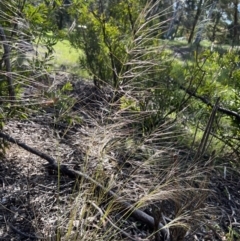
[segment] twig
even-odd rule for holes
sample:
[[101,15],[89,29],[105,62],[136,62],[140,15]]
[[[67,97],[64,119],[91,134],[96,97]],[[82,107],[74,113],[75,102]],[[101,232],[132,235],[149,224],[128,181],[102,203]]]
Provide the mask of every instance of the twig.
[[[105,191],[106,194],[118,201],[122,209],[126,211],[127,212],[123,215],[126,216],[131,216],[137,220],[147,225],[153,230],[155,226],[155,222],[153,217],[138,209],[137,210],[135,206],[124,200],[119,196],[115,193],[113,191],[109,190],[92,178],[86,174],[81,172],[82,171],[76,171],[68,168],[66,165],[58,164],[55,159],[42,152],[30,147],[27,145],[15,139],[8,135],[1,132],[0,133],[0,138],[2,138],[12,143],[16,144],[26,150],[48,161],[50,167],[51,167],[56,170],[62,172],[60,173],[65,174],[72,178],[84,178],[89,181],[93,183],[100,188]],[[162,234],[162,235],[167,238],[164,240],[169,240],[169,236],[167,231],[164,227],[163,224],[159,223],[159,227],[158,228]]]
[[201,140],[201,142],[195,155],[195,158],[193,159],[200,159],[204,154],[206,147],[211,131],[218,108],[218,105],[220,98],[218,98],[213,108],[209,119]]

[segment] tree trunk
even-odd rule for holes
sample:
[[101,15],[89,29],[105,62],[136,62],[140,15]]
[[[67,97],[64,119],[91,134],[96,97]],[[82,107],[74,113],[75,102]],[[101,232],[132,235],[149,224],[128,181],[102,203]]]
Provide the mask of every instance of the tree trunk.
[[216,19],[214,24],[213,29],[211,40],[213,43],[215,41],[216,37],[216,33],[217,27],[219,23],[220,19],[222,15],[219,11],[216,16]]
[[199,28],[196,38],[194,42],[194,44],[197,44],[198,45],[202,39],[202,35],[204,28],[209,20],[212,18],[212,14],[214,9],[215,9],[217,2],[217,0],[215,0],[212,4],[210,9],[207,15],[207,21],[202,24]]
[[232,47],[237,44],[238,44],[239,40],[238,33],[238,0],[235,0],[234,5],[234,21],[233,34]]
[[196,26],[201,13],[201,9],[203,0],[200,0],[197,7],[197,11],[195,16],[192,28],[190,34],[188,41],[189,45],[191,43],[194,35],[194,31]]
[[175,11],[174,11],[172,19],[168,30],[166,36],[167,40],[168,39],[170,38],[173,39],[173,33],[175,33],[174,29],[174,25],[179,17],[179,11],[181,11],[182,2],[181,1],[177,1]]
[[[183,11],[181,11],[178,22],[176,25],[176,27],[173,35],[174,37],[175,38],[179,28],[183,14]],[[181,33],[180,36],[184,35]],[[184,31],[180,31],[182,32]]]

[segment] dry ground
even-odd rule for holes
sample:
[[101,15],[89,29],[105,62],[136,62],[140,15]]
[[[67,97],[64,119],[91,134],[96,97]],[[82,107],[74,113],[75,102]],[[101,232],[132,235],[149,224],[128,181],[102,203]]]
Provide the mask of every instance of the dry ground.
[[[69,220],[73,219],[73,228],[70,234],[81,233],[78,219],[70,217],[79,197],[79,190],[88,190],[90,183],[81,181],[81,188],[79,183],[64,175],[60,175],[49,168],[46,161],[24,150],[16,145],[11,144],[4,157],[0,158],[0,240],[11,241],[16,240],[41,240],[42,236],[50,240],[71,240],[70,236],[66,236]],[[60,163],[64,163],[70,168],[76,170],[84,170],[91,176],[98,167],[98,160],[94,159],[94,154],[100,150],[99,145],[104,145],[103,139],[97,136],[98,131],[96,127],[89,125],[79,125],[69,131],[67,136],[62,137],[62,130],[53,127],[46,115],[31,117],[26,121],[12,120],[7,122],[4,131],[13,137],[55,158]],[[216,208],[215,216],[209,216],[209,222],[204,224],[196,230],[192,230],[186,235],[185,240],[240,240],[240,180],[239,176],[231,174],[230,169],[227,169],[227,175],[224,179],[222,169],[212,171],[209,187],[212,193],[207,200],[206,208],[212,207]],[[128,174],[139,165],[139,160],[131,160],[120,172],[116,162],[117,156],[115,152],[111,158],[104,159],[104,174],[108,180],[112,178],[116,182],[112,185],[114,190],[124,186],[119,193],[129,200],[136,201],[146,194],[151,176],[151,170],[134,173],[135,177],[127,183],[125,179]],[[99,93],[93,85],[79,82],[78,88],[80,99],[76,107],[86,122],[97,118],[95,104],[104,103],[96,97]],[[122,228],[137,240],[154,240],[154,237],[147,238],[151,231],[146,226],[137,224],[136,220],[128,219]],[[111,240],[130,240],[118,232],[106,237]],[[88,224],[93,229],[98,227],[94,220],[100,217],[89,216]],[[93,154],[88,156],[87,139]],[[112,216],[112,220],[120,219],[116,211]],[[84,235],[75,236],[76,240],[84,240]],[[91,157],[87,165],[86,160],[87,156]],[[81,212],[81,201],[79,201],[79,212]],[[101,115],[104,115],[104,108],[101,108]],[[141,181],[136,179],[141,175]],[[117,230],[112,225],[111,230]],[[90,140],[88,133],[92,133]],[[97,135],[93,138],[94,131]],[[209,212],[206,210],[206,217]],[[145,186],[146,179],[148,182]]]

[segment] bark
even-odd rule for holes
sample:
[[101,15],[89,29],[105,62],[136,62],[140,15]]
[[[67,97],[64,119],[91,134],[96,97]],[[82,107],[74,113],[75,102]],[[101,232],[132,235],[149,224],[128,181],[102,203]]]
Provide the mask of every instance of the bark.
[[181,11],[182,3],[181,1],[177,1],[176,6],[176,8],[173,14],[173,15],[168,31],[166,35],[166,37],[168,40],[171,36],[171,40],[175,31],[174,30],[174,26],[177,21],[178,19],[179,21],[179,15],[182,13],[178,13]]
[[199,19],[201,12],[202,8],[202,4],[203,0],[200,0],[197,7],[197,11],[194,19],[192,27],[188,41],[189,45],[191,43],[193,38],[195,29]]
[[207,23],[212,17],[213,10],[215,9],[217,2],[217,0],[215,0],[212,4],[210,9],[207,15],[207,21],[204,22],[204,24],[202,24],[199,28],[196,38],[194,42],[194,44],[197,44],[198,45],[202,39],[202,34],[205,27]]
[[234,5],[234,23],[233,36],[232,47],[237,44],[238,44],[239,40],[238,42],[238,0],[235,0]]
[[[175,37],[177,33],[182,19],[183,13],[183,11],[180,11],[178,22],[176,25],[176,26],[173,36]],[[182,36],[182,34],[181,32],[180,36]],[[185,30],[181,31],[183,32]]]
[[220,19],[222,15],[221,12],[218,12],[216,16],[216,18],[213,28],[213,32],[212,36],[210,40],[213,42],[215,41],[216,37],[217,26],[218,26]]

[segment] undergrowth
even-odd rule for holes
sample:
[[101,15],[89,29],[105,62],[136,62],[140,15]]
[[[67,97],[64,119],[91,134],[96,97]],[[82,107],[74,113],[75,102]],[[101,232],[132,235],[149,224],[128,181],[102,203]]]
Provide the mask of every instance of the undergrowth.
[[[77,85],[77,81],[71,79],[64,81],[51,73],[52,65],[53,49],[43,47],[46,52],[44,58],[37,56],[30,66],[25,66],[25,71],[15,73],[18,78],[17,84],[21,85],[17,100],[11,105],[18,110],[23,107],[25,120],[37,116],[38,122],[41,118],[60,134],[59,129],[63,130],[58,138],[65,142],[70,134],[75,137],[74,149],[83,155],[83,159],[80,165],[81,171],[85,173],[92,178],[94,182],[83,178],[76,181],[73,192],[70,196],[68,206],[61,217],[59,213],[59,222],[56,228],[57,240],[120,240],[127,239],[136,240],[140,237],[144,240],[157,240],[179,241],[192,237],[193,233],[200,227],[204,227],[209,219],[214,219],[215,209],[206,202],[211,194],[209,189],[210,181],[214,168],[215,153],[204,156],[209,139],[212,124],[210,120],[213,113],[205,117],[206,121],[200,133],[196,133],[192,141],[196,145],[190,150],[181,150],[182,140],[188,138],[188,133],[183,127],[179,116],[184,116],[185,108],[174,109],[179,98],[185,97],[182,91],[175,91],[175,84],[170,80],[169,75],[177,75],[181,70],[180,64],[175,64],[175,72],[171,69],[174,58],[165,44],[159,45],[158,37],[163,24],[156,21],[164,12],[152,14],[154,8],[161,0],[148,2],[136,19],[131,37],[123,39],[123,44],[126,52],[122,51],[119,55],[122,59],[117,61],[119,65],[119,73],[107,66],[117,79],[113,80],[104,80],[104,86],[91,86],[90,91],[86,93],[74,93],[74,89]],[[59,54],[68,55],[63,62],[57,60],[58,65],[72,65],[76,61],[78,53],[70,54],[61,46],[63,42],[54,46],[59,55],[58,47],[63,51]],[[130,216],[136,210],[141,210],[153,217],[155,225],[147,225],[141,220]],[[120,201],[128,202],[135,208],[131,210],[123,209]],[[109,197],[108,191],[113,191],[118,197]],[[85,129],[84,135],[79,136],[79,132]],[[58,179],[62,176],[58,172]],[[229,235],[234,233],[230,230]]]
[[[121,91],[121,98],[111,105],[107,115],[102,115],[98,123],[94,120],[90,123],[94,128],[88,129],[87,135],[81,142],[82,149],[86,154],[83,169],[108,190],[112,190],[123,199],[131,202],[134,207],[145,211],[153,216],[157,225],[154,229],[139,228],[139,235],[144,230],[143,238],[147,240],[151,239],[160,240],[160,235],[164,233],[168,235],[164,240],[183,240],[185,236],[205,223],[212,210],[206,203],[207,198],[210,194],[208,187],[212,169],[213,155],[207,161],[197,157],[191,159],[186,155],[181,156],[176,148],[179,136],[184,136],[184,131],[176,127],[176,122],[166,116],[169,103],[161,101],[161,96],[168,91],[164,77],[159,80],[159,76],[167,75],[169,63],[171,63],[171,55],[158,45],[154,45],[157,35],[153,34],[156,30],[161,28],[161,24],[154,22],[158,15],[153,15],[143,24],[142,19],[146,19],[153,6],[149,4],[141,12],[135,24],[135,37],[129,40],[127,47],[128,51],[123,65],[128,71],[120,72],[118,77]],[[129,227],[131,213],[122,211],[118,200],[108,199],[106,191],[100,189],[93,184],[89,183],[88,191],[84,189],[86,184],[81,183],[77,201],[73,208],[68,227],[67,238],[72,232],[74,236],[73,222],[77,222],[81,230],[73,240],[122,240],[125,231],[131,234]],[[140,220],[136,220],[137,226],[141,225]],[[162,225],[159,231],[158,225],[159,221]]]

